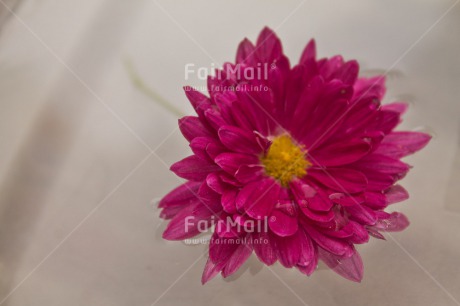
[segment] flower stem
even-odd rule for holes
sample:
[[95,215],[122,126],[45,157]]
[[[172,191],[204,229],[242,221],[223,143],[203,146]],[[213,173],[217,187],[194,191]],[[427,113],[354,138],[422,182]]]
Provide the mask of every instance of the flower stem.
[[167,100],[159,94],[153,89],[147,85],[137,72],[132,63],[129,59],[124,59],[124,65],[126,70],[134,86],[149,98],[163,107],[168,111],[176,116],[182,117],[186,115],[179,109],[174,106],[171,102]]

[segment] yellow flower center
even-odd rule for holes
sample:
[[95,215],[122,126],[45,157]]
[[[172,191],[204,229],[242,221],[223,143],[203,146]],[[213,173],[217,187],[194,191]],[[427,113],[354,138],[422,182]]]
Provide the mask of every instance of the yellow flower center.
[[306,158],[306,152],[303,147],[298,145],[287,135],[281,135],[273,139],[270,147],[266,155],[261,158],[261,162],[265,168],[265,173],[279,181],[283,187],[287,187],[290,181],[296,177],[301,178],[307,174],[307,168],[312,165]]

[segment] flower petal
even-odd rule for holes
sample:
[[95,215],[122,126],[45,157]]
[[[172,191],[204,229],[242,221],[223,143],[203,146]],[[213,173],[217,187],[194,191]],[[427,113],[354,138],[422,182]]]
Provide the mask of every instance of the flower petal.
[[239,193],[236,200],[237,207],[244,207],[246,213],[251,217],[258,220],[262,219],[269,216],[278,198],[280,190],[280,186],[273,180],[268,178],[261,181],[252,182],[243,187],[243,188]]
[[218,166],[200,158],[194,155],[182,159],[181,161],[180,161],[173,164],[170,169],[172,171],[178,176],[189,180],[196,181],[200,181],[205,180],[208,174],[215,171],[219,170]]
[[355,82],[358,76],[359,70],[359,65],[357,61],[353,60],[352,60],[345,63],[332,74],[333,79],[339,79],[345,84],[353,85]]
[[368,142],[360,139],[353,139],[345,141],[329,143],[309,153],[309,155],[314,163],[321,167],[322,166],[338,166],[348,164],[357,161],[366,155],[367,155],[371,148]]
[[299,62],[302,64],[307,62],[308,61],[314,61],[316,57],[316,44],[314,39],[311,39],[304,49],[303,51]]
[[256,180],[259,180],[262,176],[264,172],[264,169],[262,165],[241,165],[235,174],[235,178],[240,182],[245,184]]
[[282,48],[281,43],[279,39],[273,31],[266,26],[259,35],[257,41],[256,48],[256,52],[260,61],[262,62],[271,63],[282,55]]
[[376,152],[381,154],[395,158],[401,158],[414,153],[420,150],[426,146],[431,139],[431,137],[429,134],[418,132],[411,132],[395,131],[385,136]]
[[218,143],[218,141],[212,138],[208,137],[196,137],[190,142],[190,146],[194,154],[200,158],[208,161],[213,164],[213,154],[209,154],[208,149],[211,144],[213,146],[213,150],[217,150],[220,151],[219,154],[224,150],[223,146]]
[[408,104],[404,102],[393,102],[393,103],[382,105],[382,110],[386,110],[396,112],[402,114],[404,114],[406,111],[408,107]]
[[202,276],[201,281],[203,285],[212,279],[223,269],[225,262],[221,262],[217,264],[216,264],[212,261],[210,257],[208,257]]
[[251,65],[255,64],[255,59],[254,61],[255,53],[255,48],[251,41],[250,41],[246,38],[239,44],[236,57],[236,62],[239,63],[245,63]]
[[396,232],[401,231],[408,227],[410,223],[406,216],[404,214],[397,212],[392,212],[389,218],[385,219],[378,220],[374,227],[376,229],[388,232]]
[[408,193],[402,186],[398,185],[395,185],[386,190],[384,194],[386,199],[386,203],[387,205],[397,203],[405,200],[409,198],[409,194]]
[[199,118],[194,116],[186,116],[180,119],[179,120],[179,128],[184,137],[190,142],[196,137],[213,137],[213,134],[204,126]]
[[299,179],[294,179],[290,184],[293,195],[300,207],[303,207],[317,211],[328,211],[332,208],[332,203],[326,195],[318,189],[318,190],[313,187],[309,184]]
[[220,166],[223,170],[230,174],[235,175],[240,166],[245,165],[253,165],[258,163],[257,157],[250,155],[239,153],[223,153],[218,155],[215,159],[216,164]]
[[334,271],[338,274],[347,279],[356,282],[361,282],[363,277],[364,269],[362,260],[358,252],[355,250],[353,255],[349,257],[343,257],[332,254],[320,248],[319,251],[319,255],[321,260]]
[[318,250],[317,252],[318,247],[314,244],[313,245],[313,254],[311,258],[312,259],[310,263],[305,266],[304,266],[301,264],[302,260],[302,255],[298,265],[296,265],[296,267],[300,272],[309,276],[315,271],[318,265]]
[[359,100],[364,99],[368,97],[375,97],[379,100],[382,100],[386,90],[385,85],[385,75],[381,75],[370,78],[359,78],[354,85],[354,95],[353,100]]
[[308,172],[311,176],[315,178],[318,182],[334,190],[342,192],[351,193],[360,192],[366,189],[367,183],[368,183],[365,175],[361,172],[356,170],[344,168],[328,168],[327,170],[311,168]]
[[227,277],[231,275],[237,271],[246,261],[252,253],[252,245],[250,244],[244,243],[240,243],[236,250],[233,253],[229,259],[222,272],[223,277]]
[[229,238],[219,237],[215,232],[210,240],[209,251],[209,256],[212,261],[217,264],[218,263],[224,262],[224,266],[239,244],[235,243],[235,238]]
[[231,190],[225,191],[222,195],[221,201],[222,203],[223,210],[230,214],[236,213],[236,201],[237,191],[233,189]]
[[298,261],[297,265],[304,266],[304,267],[309,265],[313,262],[315,261],[316,253],[314,245],[311,239],[303,229],[302,229],[298,232],[300,243],[301,249],[299,261]]
[[292,236],[284,237],[278,237],[274,238],[276,245],[279,262],[285,267],[289,268],[295,266],[299,262],[301,255],[301,243],[298,232]]
[[181,185],[174,189],[162,198],[162,199],[159,203],[158,207],[162,208],[172,206],[180,205],[184,205],[188,204],[196,198],[198,190],[202,182],[195,182],[191,181]]
[[278,210],[274,210],[268,220],[269,227],[275,234],[281,237],[291,236],[297,232],[298,228],[298,222],[296,217],[289,216]]
[[194,203],[197,198],[198,189],[202,182],[195,182],[191,181],[181,185],[173,190],[165,196],[163,198],[159,203],[158,207],[162,209],[160,217],[164,219],[170,219],[176,215],[180,211],[186,207]]
[[261,231],[253,234],[253,247],[256,254],[259,259],[264,263],[269,266],[275,263],[277,259],[276,248],[269,234],[265,231]]
[[377,220],[377,216],[375,214],[373,210],[363,205],[358,204],[358,205],[349,206],[345,208],[348,213],[350,214],[350,218],[357,221],[362,224],[371,225],[375,224]]
[[[199,234],[201,229],[208,228],[212,225],[212,217],[219,212],[213,207],[206,206],[198,200],[194,204],[189,206],[182,210],[176,215],[171,220],[163,233],[163,238],[169,240],[181,240],[193,237]],[[206,222],[199,222],[204,221]]]
[[360,160],[354,164],[358,169],[364,173],[366,173],[367,170],[376,171],[380,173],[394,175],[398,177],[402,177],[409,171],[409,167],[406,163],[402,162],[397,159],[389,157],[384,155],[376,154],[371,154]]
[[341,240],[328,237],[324,235],[317,230],[312,226],[308,224],[304,223],[303,226],[306,231],[311,238],[321,247],[331,253],[338,255],[344,255],[344,256],[352,254],[352,246],[348,243]]
[[257,154],[261,153],[263,149],[258,143],[256,137],[253,133],[243,129],[237,127],[231,126],[222,126],[218,132],[219,137],[222,143],[228,148],[236,152],[242,153]]
[[204,112],[209,109],[210,109],[211,105],[211,103],[210,99],[194,88],[190,86],[185,86],[184,89],[186,95],[196,112],[200,118],[204,118]]

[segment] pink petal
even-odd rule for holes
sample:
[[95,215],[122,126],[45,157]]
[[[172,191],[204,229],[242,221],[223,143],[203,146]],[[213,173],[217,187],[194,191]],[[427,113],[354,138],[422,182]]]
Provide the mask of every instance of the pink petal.
[[237,271],[246,261],[252,253],[252,246],[251,244],[241,243],[238,247],[233,253],[229,259],[222,272],[223,277],[227,277],[231,275]]
[[269,226],[272,231],[279,236],[282,237],[290,236],[296,233],[298,229],[297,217],[289,216],[278,210],[274,210],[271,215],[268,221]]
[[290,184],[292,192],[296,201],[300,206],[317,211],[328,211],[332,208],[332,203],[326,195],[319,190],[317,190],[308,184],[298,179],[294,179]]
[[361,98],[353,103],[347,111],[343,124],[344,128],[338,131],[335,138],[339,141],[351,137],[360,138],[369,134],[378,132],[380,135],[384,135],[383,132],[380,132],[378,127],[375,127],[375,121],[377,120],[380,103],[374,96],[370,96]]
[[218,134],[221,141],[226,147],[236,152],[253,154],[257,154],[261,153],[263,148],[259,145],[254,134],[254,133],[248,131],[237,127],[231,126],[224,126],[219,129]]
[[346,141],[330,143],[320,148],[317,148],[308,154],[312,157],[312,161],[319,166],[338,166],[348,164],[356,161],[367,155],[370,150],[370,145],[366,141],[359,139],[355,139]]
[[208,256],[208,259],[203,272],[202,276],[201,281],[203,285],[215,277],[223,268],[225,264],[225,262],[220,262],[219,264],[215,264]]
[[236,57],[236,62],[239,63],[246,63],[251,65],[255,63],[254,57],[255,53],[255,48],[253,44],[246,38],[239,44]]
[[397,181],[398,177],[394,175],[382,173],[377,171],[366,170],[365,173],[366,177],[368,181],[367,190],[372,191],[380,192],[390,187]]
[[334,271],[338,274],[347,279],[356,282],[361,282],[363,275],[364,269],[362,260],[358,252],[356,250],[351,257],[343,257],[332,254],[324,250],[319,249],[320,259],[328,266]]
[[348,240],[353,243],[360,244],[367,243],[369,240],[369,235],[367,230],[365,227],[358,223],[350,220],[348,224],[353,234],[353,236]]
[[253,181],[261,179],[262,176],[264,172],[264,167],[261,165],[241,165],[235,174],[235,178],[240,182],[245,184]]
[[299,262],[301,255],[301,243],[298,232],[296,234],[291,236],[285,237],[278,237],[274,238],[276,243],[278,258],[280,263],[284,266],[288,268],[295,266]]
[[304,49],[299,62],[302,64],[307,62],[308,61],[314,61],[316,57],[316,44],[314,39],[311,39]]
[[382,76],[377,76],[370,78],[359,78],[354,85],[354,100],[359,100],[363,99],[367,97],[375,97],[379,100],[382,99],[386,91],[385,86],[385,76],[381,75]]
[[245,165],[249,165],[258,164],[258,160],[257,157],[250,155],[239,153],[223,153],[218,155],[215,159],[216,164],[220,166],[223,170],[230,174],[235,175],[240,166]]
[[349,195],[342,193],[334,193],[329,195],[329,197],[333,202],[341,205],[346,207],[348,206],[352,206],[363,203],[365,200],[364,196],[361,194],[353,195]]
[[386,156],[378,154],[371,154],[357,162],[355,164],[360,170],[364,172],[368,170],[375,171],[385,174],[395,175],[401,177],[409,171],[409,166],[405,163],[393,158]]
[[304,215],[309,219],[320,223],[327,223],[333,220],[335,216],[333,211],[331,210],[323,212],[311,210],[303,204],[299,204],[299,206]]
[[409,194],[408,193],[402,186],[398,185],[394,185],[387,190],[385,191],[386,203],[388,204],[392,204],[400,202],[405,200],[409,198]]
[[362,224],[371,225],[375,224],[377,220],[377,216],[375,214],[373,210],[363,205],[357,204],[359,205],[350,206],[345,208],[348,213],[350,214],[350,218],[357,221]]
[[341,192],[352,193],[359,192],[365,190],[367,185],[367,181],[366,177],[362,172],[351,169],[343,168],[328,168],[327,170],[317,169],[312,168],[308,170],[309,174],[322,184],[330,188]]
[[369,227],[367,228],[369,235],[370,235],[378,239],[385,240],[386,240],[384,236],[379,232],[378,231],[378,230],[371,227]]
[[211,107],[211,103],[210,99],[192,87],[188,86],[187,86],[183,88],[188,99],[191,103],[197,114],[198,114],[200,118],[204,118],[204,112]]
[[324,235],[317,230],[312,226],[304,223],[304,227],[306,231],[311,238],[313,240],[321,247],[331,253],[338,255],[348,255],[352,253],[352,246],[346,242],[341,240],[328,237]]
[[[316,109],[314,113],[309,116],[312,119],[310,128],[304,128],[305,132],[305,136],[301,140],[305,145],[308,151],[310,151],[324,142],[339,129],[341,123],[345,118],[343,115],[348,107],[348,100],[344,98],[333,97],[329,98],[324,98],[324,99]],[[338,93],[345,92],[341,95],[346,95],[346,89],[338,91]]]
[[282,54],[282,48],[281,43],[279,39],[273,31],[266,26],[259,35],[256,46],[256,50],[258,57],[261,62],[266,62],[270,63],[279,58]]
[[193,182],[191,181],[186,183],[179,186],[165,196],[160,202],[158,206],[163,209],[161,210],[160,217],[167,220],[172,218],[179,212],[186,207],[196,202],[198,189],[202,182]]
[[275,209],[291,217],[297,217],[297,207],[296,203],[289,198],[284,197],[284,193],[287,193],[289,196],[289,192],[285,189],[281,189],[280,196],[279,194],[279,199],[275,206]]
[[[236,93],[239,100],[235,104],[240,106],[241,110],[250,121],[251,126],[250,130],[254,130],[264,135],[269,135],[275,133],[275,128],[279,128],[277,122],[271,114],[274,108],[274,101],[270,91],[255,91],[247,84],[242,84],[237,87]],[[265,85],[260,81],[254,81],[251,85],[255,87]]]
[[215,232],[210,240],[209,251],[209,256],[211,260],[215,263],[219,263],[223,262],[226,264],[227,261],[237,248],[239,244],[235,243],[235,238],[229,238],[219,237]]
[[192,201],[196,199],[197,192],[202,182],[195,182],[191,181],[183,184],[174,189],[162,198],[158,206],[161,208],[178,205],[180,206],[188,204]]
[[277,259],[277,256],[275,246],[274,247],[273,242],[267,232],[261,230],[261,232],[253,234],[253,247],[255,252],[257,256],[261,261],[267,265],[271,265],[275,263]]
[[400,158],[414,153],[420,150],[426,146],[431,139],[431,136],[425,133],[417,132],[411,132],[395,131],[385,136],[379,147],[376,152],[385,155],[395,158]]
[[290,64],[288,59],[286,56],[282,56],[277,60],[275,65],[271,65],[268,73],[267,84],[272,91],[275,103],[278,109],[284,108],[285,101],[284,99],[286,91],[286,82],[288,81],[288,77],[290,69]]
[[194,155],[187,157],[178,162],[174,163],[170,168],[176,175],[185,179],[196,181],[200,181],[205,180],[207,175],[212,172],[219,170],[219,167],[213,164]]
[[332,80],[334,72],[343,65],[343,57],[340,55],[336,55],[336,56],[318,61],[318,65],[320,69],[320,72],[325,79],[328,80]]
[[180,119],[179,120],[179,127],[183,135],[189,142],[191,141],[196,137],[213,137],[213,134],[205,127],[204,127],[202,123],[198,117],[191,116],[187,116]]
[[194,204],[189,206],[182,210],[175,216],[171,220],[165,230],[163,234],[163,238],[169,240],[181,240],[193,237],[200,234],[200,229],[205,229],[209,228],[212,224],[211,216],[212,218],[218,211],[212,207],[208,207],[198,201]]
[[232,190],[225,191],[222,195],[222,196],[221,200],[224,211],[225,211],[230,214],[236,213],[236,203],[237,191],[232,189]]
[[262,219],[269,216],[277,200],[280,191],[280,187],[274,180],[270,179],[265,179],[261,181],[252,182],[243,187],[243,188],[239,193],[236,200],[237,204],[237,207],[244,207],[247,214],[251,217],[258,220]]
[[228,188],[229,190],[228,184],[222,181],[221,177],[216,173],[210,173],[206,178],[206,182],[209,187],[214,191],[219,194],[223,194]]
[[403,214],[398,212],[394,212],[392,213],[391,213],[390,217],[386,219],[378,220],[374,227],[379,230],[390,232],[396,232],[401,231],[408,227],[410,223],[406,216]]
[[386,198],[386,196],[380,191],[374,192],[368,191],[370,192],[365,192],[365,205],[372,209],[377,210],[383,209],[387,207],[388,205]]
[[[296,268],[302,273],[308,275],[306,276],[310,276],[316,269],[318,265],[318,259],[317,250],[317,246],[315,245],[313,245],[313,254],[311,262],[308,265],[304,266],[300,264],[297,264]],[[302,261],[302,260],[303,259],[299,260]]]
[[403,114],[407,111],[408,107],[408,104],[403,102],[393,102],[395,103],[386,104],[382,106],[382,110],[384,110],[396,112],[402,114]]
[[230,238],[239,236],[242,228],[235,225],[231,222],[231,217],[229,216],[224,216],[226,217],[221,217],[221,219],[216,223],[215,227],[215,231],[219,237]]
[[204,111],[204,115],[206,119],[209,124],[214,130],[218,130],[220,127],[228,124],[222,117],[219,111],[211,108]]
[[377,121],[380,121],[379,128],[384,134],[389,134],[400,122],[400,114],[396,112],[392,111],[379,110],[379,120]]
[[356,60],[352,60],[345,63],[332,74],[333,79],[339,79],[345,84],[353,85],[355,82],[358,76],[359,70],[359,65]]
[[298,261],[297,265],[303,266],[305,267],[309,265],[313,262],[315,262],[316,253],[314,245],[310,237],[306,234],[304,230],[303,229],[298,231],[298,233],[300,244],[301,249],[299,261]]
[[208,146],[212,143],[214,143],[214,146],[219,146],[218,142],[215,139],[207,137],[196,137],[190,142],[190,146],[194,154],[200,158],[204,160],[206,160],[212,163],[214,161],[213,160],[207,151]]

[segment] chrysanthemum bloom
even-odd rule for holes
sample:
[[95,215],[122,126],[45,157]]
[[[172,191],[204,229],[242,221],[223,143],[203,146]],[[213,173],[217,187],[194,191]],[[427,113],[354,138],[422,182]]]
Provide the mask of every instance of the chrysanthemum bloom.
[[183,240],[197,235],[206,229],[214,231],[209,246],[209,256],[201,282],[206,282],[219,273],[226,277],[237,271],[253,252],[264,264],[271,265],[278,261],[287,268],[296,267],[302,274],[311,275],[320,260],[345,278],[359,282],[363,275],[363,263],[354,245],[368,242],[370,236],[384,240],[383,232],[404,230],[410,224],[404,214],[384,212],[388,205],[407,199],[409,194],[397,183],[408,171],[410,167],[399,159],[422,149],[428,142],[431,136],[418,132],[394,131],[406,109],[406,103],[380,104],[385,92],[384,77],[362,78],[358,77],[359,67],[356,61],[344,61],[341,55],[317,60],[314,40],[308,43],[297,65],[291,66],[276,35],[265,27],[254,46],[247,38],[239,44],[235,64],[226,63],[216,75],[208,78],[209,97],[191,88],[186,88],[186,94],[198,115],[179,119],[180,130],[189,143],[194,154],[172,165],[171,171],[188,181],[165,196],[159,205],[162,209],[161,217],[171,219],[162,237],[169,240]]

